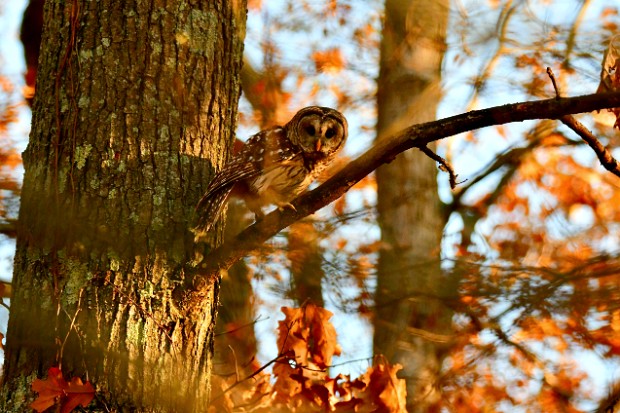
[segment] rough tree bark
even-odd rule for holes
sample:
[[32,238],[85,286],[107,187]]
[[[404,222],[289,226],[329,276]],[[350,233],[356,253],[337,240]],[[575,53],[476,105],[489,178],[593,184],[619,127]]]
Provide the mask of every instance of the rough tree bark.
[[232,143],[238,96],[246,7],[244,1],[204,1],[164,0],[154,3],[146,0],[46,1],[45,23],[29,147],[24,154],[25,173],[19,222],[12,297],[0,405],[3,412],[30,411],[27,404],[35,397],[29,386],[35,377],[44,377],[49,366],[60,365],[66,377],[80,376],[96,385],[97,398],[88,408],[109,411],[204,411],[207,402],[218,285],[215,277],[188,296],[183,289],[190,283],[187,270],[206,254],[208,246],[194,244],[190,228],[193,208],[217,166],[221,166]]
[[[450,315],[438,300],[430,297],[440,295],[440,286],[445,285],[439,265],[441,236],[444,224],[437,187],[437,164],[420,151],[408,151],[396,157],[394,161],[377,169],[378,200],[377,205],[382,244],[378,261],[374,343],[374,353],[385,355],[391,362],[403,365],[401,376],[407,379],[407,410],[411,412],[425,412],[439,399],[435,387],[442,361],[442,346],[428,338],[450,329]],[[385,17],[381,47],[380,72],[378,82],[378,114],[377,141],[389,138],[408,124],[427,122],[436,118],[436,109],[441,97],[440,74],[448,19],[449,3],[443,0],[427,1],[387,0],[385,4]]]

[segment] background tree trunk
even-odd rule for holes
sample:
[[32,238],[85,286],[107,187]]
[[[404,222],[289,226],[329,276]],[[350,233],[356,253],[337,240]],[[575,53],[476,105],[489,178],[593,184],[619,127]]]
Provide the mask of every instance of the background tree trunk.
[[244,1],[195,2],[166,0],[155,5],[146,1],[118,2],[107,0],[92,2],[46,1],[45,20],[30,142],[24,156],[25,174],[20,213],[12,299],[0,404],[3,411],[30,411],[27,404],[34,397],[29,385],[35,377],[43,377],[50,366],[60,365],[66,377],[80,376],[96,384],[98,407],[128,411],[204,411],[208,395],[218,283],[214,281],[202,291],[200,304],[190,307],[178,300],[186,266],[198,262],[206,250],[194,244],[190,231],[193,208],[217,166],[221,166],[232,143],[239,91],[238,76],[241,64],[246,7]]
[[[218,319],[214,350],[214,374],[227,376],[233,371],[246,376],[257,370],[260,366],[257,357],[257,342],[255,332],[255,322],[256,318],[255,305],[255,297],[251,281],[254,273],[242,258],[223,274],[220,285]],[[225,239],[232,238],[248,226],[247,211],[240,203],[233,201],[228,204],[226,218]]]
[[[222,279],[220,291],[220,308],[218,322],[218,332],[215,342],[215,353],[216,373],[227,374],[233,365],[236,371],[247,375],[251,374],[260,367],[255,356],[257,352],[257,342],[254,329],[256,298],[251,284],[252,272],[244,260],[240,260],[231,267]],[[291,263],[290,270],[290,288],[288,296],[300,305],[309,300],[320,307],[324,305],[322,294],[322,281],[324,277],[323,265],[323,251],[319,244],[321,237],[310,219],[291,224],[288,234],[287,256]],[[287,97],[282,87],[278,66],[267,64],[258,71],[246,58],[241,73],[241,82],[244,96],[252,106],[260,130],[284,124],[294,115],[287,107]],[[253,221],[247,219],[248,210],[238,202],[233,201],[228,206],[226,230],[226,240],[234,237]],[[240,150],[244,143],[238,139],[235,144],[235,149]]]
[[[437,188],[437,167],[434,161],[418,151],[410,151],[400,155],[391,163],[377,169],[378,197],[378,219],[381,230],[383,247],[379,256],[374,345],[374,354],[384,354],[391,362],[403,364],[402,376],[407,379],[408,412],[425,412],[439,400],[435,386],[442,360],[442,345],[428,338],[450,329],[450,314],[435,297],[441,295],[442,277],[439,261],[441,237],[445,222],[441,211]],[[441,0],[431,1],[386,0],[385,17],[381,47],[380,73],[378,83],[378,113],[377,140],[385,139],[408,125],[434,120],[441,95],[440,74],[445,42],[449,3]]]
[[[218,333],[215,340],[215,374],[228,374],[232,369],[247,376],[260,368],[256,355],[258,351],[255,330],[256,311],[255,310],[256,298],[251,282],[254,273],[242,258],[232,266],[222,278],[219,298],[221,305],[219,314]],[[254,69],[248,60],[244,59],[243,67],[240,73],[240,79],[244,97],[250,102],[260,121],[258,127],[262,130],[280,124],[277,120],[285,118],[280,114],[283,110],[279,105],[278,96],[282,93],[279,82],[271,76],[272,72],[259,72]],[[227,205],[225,239],[231,239],[253,222],[253,217],[248,219],[248,208],[236,199]],[[235,153],[243,148],[244,141],[236,139],[234,149]],[[259,85],[269,84],[269,88],[260,87]]]
[[287,255],[291,263],[290,269],[291,277],[291,293],[292,297],[300,307],[308,300],[318,306],[324,307],[325,303],[323,297],[322,282],[325,276],[323,268],[323,249],[320,245],[321,238],[319,233],[311,220],[306,219],[298,222],[291,226],[288,235],[288,248]]

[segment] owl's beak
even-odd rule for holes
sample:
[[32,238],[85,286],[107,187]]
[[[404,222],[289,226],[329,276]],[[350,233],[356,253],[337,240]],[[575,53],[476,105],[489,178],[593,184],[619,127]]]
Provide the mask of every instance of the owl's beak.
[[316,141],[316,143],[315,150],[318,151],[320,150],[321,146],[321,141],[320,139]]

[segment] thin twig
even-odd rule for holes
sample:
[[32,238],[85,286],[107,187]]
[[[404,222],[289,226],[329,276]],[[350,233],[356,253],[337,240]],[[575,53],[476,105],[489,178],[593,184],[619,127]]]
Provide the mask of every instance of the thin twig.
[[223,335],[231,334],[238,331],[248,327],[254,326],[256,324],[260,321],[265,321],[269,319],[269,317],[263,319],[261,314],[257,318],[250,322],[233,329],[229,330],[228,330],[214,334],[214,337],[217,337]]
[[[566,115],[559,118],[561,122],[572,130],[586,142],[590,146],[597,156],[602,166],[616,176],[620,177],[620,165],[607,148],[595,137],[593,133],[574,117],[570,115]],[[551,80],[556,94],[556,100],[561,98],[557,85],[555,77],[551,68],[547,66],[547,73]]]
[[233,356],[234,361],[235,373],[235,380],[238,381],[239,381],[240,374],[239,376],[238,364],[236,354],[233,347],[230,345],[228,345],[228,347],[231,352]]
[[547,66],[546,71],[552,82],[554,90],[555,90],[556,98],[556,99],[560,99],[561,96],[557,84],[554,74],[551,68]]
[[435,161],[440,164],[440,170],[449,173],[449,180],[451,189],[454,190],[457,185],[462,183],[466,181],[457,182],[456,180],[458,176],[454,171],[451,165],[443,158],[435,153],[430,149],[426,145],[419,148],[422,152]]
[[575,40],[578,31],[581,25],[584,20],[588,10],[589,5],[591,4],[591,0],[584,0],[581,2],[581,6],[573,22],[570,26],[571,27],[566,43],[566,49],[563,64],[562,62],[562,67],[569,67],[569,62],[570,58],[575,46]]
[[578,135],[590,146],[597,156],[602,166],[616,176],[620,177],[620,165],[607,148],[580,122],[572,116],[568,115],[560,118],[561,121]]
[[[82,295],[84,290],[82,287],[79,291],[78,299],[75,312],[73,316],[74,317],[70,317],[66,310],[63,309],[68,317],[70,318],[71,322],[64,339],[61,345],[59,352],[59,357],[58,364],[60,368],[62,365],[62,361],[64,353],[65,346],[68,340],[69,336],[71,332],[75,327],[75,323],[78,315],[81,310],[81,305]],[[79,337],[79,334],[76,329],[76,333]]]
[[289,354],[285,353],[286,354],[280,354],[274,358],[269,361],[258,369],[244,378],[237,381],[222,391],[222,393],[212,399],[211,402],[219,399],[231,391],[239,385],[253,378],[259,374],[271,365],[281,360],[289,357]]
[[480,94],[485,85],[485,83],[490,77],[492,73],[497,67],[500,60],[509,50],[507,44],[509,41],[508,31],[510,27],[511,20],[516,14],[518,6],[512,5],[512,2],[508,2],[501,11],[496,23],[497,43],[497,47],[493,56],[480,68],[479,73],[474,80],[474,86],[472,95],[469,99],[468,111],[476,106]]
[[295,322],[293,322],[287,326],[287,334],[283,343],[282,347],[279,351],[278,355],[256,370],[241,380],[237,380],[232,384],[224,390],[217,396],[211,400],[212,402],[222,397],[229,392],[242,383],[251,379],[255,377],[271,365],[278,362],[283,359],[290,359],[291,354],[295,352],[291,349],[292,350],[282,351],[286,346],[286,341],[287,341],[292,327]]

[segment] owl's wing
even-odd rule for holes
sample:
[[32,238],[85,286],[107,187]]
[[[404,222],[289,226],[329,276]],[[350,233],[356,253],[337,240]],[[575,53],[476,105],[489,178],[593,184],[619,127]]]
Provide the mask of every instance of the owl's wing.
[[223,170],[219,172],[209,186],[205,195],[201,198],[196,207],[197,219],[195,230],[195,240],[197,241],[208,232],[218,219],[229,197],[236,182],[253,176],[258,173],[254,165],[237,162],[231,162],[225,166]]
[[197,239],[206,234],[217,220],[232,191],[235,184],[242,181],[249,181],[277,167],[280,163],[293,158],[300,154],[288,140],[285,131],[280,127],[262,131],[251,137],[241,150],[214,178],[210,183],[205,194],[196,205],[197,223],[195,230]]
[[228,163],[224,167],[215,177],[208,186],[206,193],[201,200],[198,205],[212,197],[217,193],[230,186],[231,187],[237,182],[250,180],[268,172],[279,165],[283,162],[290,160],[301,155],[298,148],[289,141],[283,128],[279,127],[265,130],[252,136],[237,155]]
[[205,194],[199,202],[197,208],[199,208],[202,203],[207,201],[219,192],[233,186],[237,182],[254,177],[259,175],[259,170],[253,163],[235,162],[233,161],[225,166],[214,178],[209,185]]

